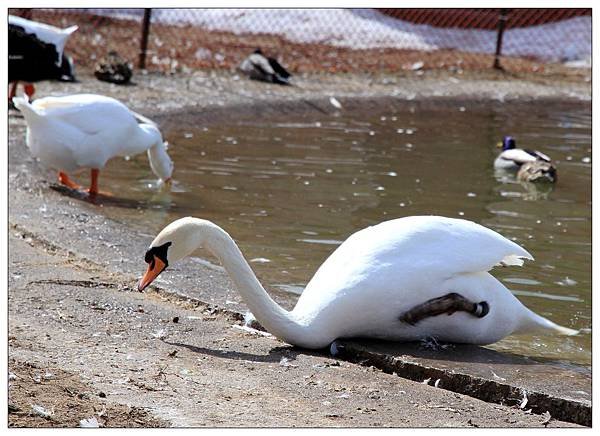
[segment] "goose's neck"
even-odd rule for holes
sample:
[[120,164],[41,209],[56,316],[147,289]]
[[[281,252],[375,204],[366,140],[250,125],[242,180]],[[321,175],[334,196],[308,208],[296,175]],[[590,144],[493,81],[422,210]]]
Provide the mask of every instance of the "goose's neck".
[[306,327],[293,318],[292,313],[279,306],[268,294],[260,283],[239,249],[233,240],[226,232],[216,225],[212,225],[208,227],[210,234],[206,241],[206,248],[217,256],[235,284],[245,303],[256,318],[268,332],[289,343],[300,345],[305,342],[305,336],[309,334]]
[[147,152],[150,166],[154,174],[162,180],[165,181],[171,177],[173,168],[173,164],[167,152],[165,143],[161,140],[150,147]]

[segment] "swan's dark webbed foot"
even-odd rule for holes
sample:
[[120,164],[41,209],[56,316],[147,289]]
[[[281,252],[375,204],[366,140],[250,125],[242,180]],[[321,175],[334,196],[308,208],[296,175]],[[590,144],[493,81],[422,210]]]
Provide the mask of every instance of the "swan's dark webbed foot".
[[343,344],[341,344],[338,340],[334,340],[330,345],[330,354],[333,358],[337,356],[342,352],[345,347]]
[[489,313],[489,304],[485,301],[475,303],[457,293],[450,293],[443,296],[429,300],[412,308],[400,316],[399,320],[408,324],[414,325],[426,318],[444,314],[451,315],[458,311],[463,311],[481,319]]
[[420,343],[421,348],[434,351],[442,351],[454,347],[454,345],[440,342],[433,336],[428,336],[421,340]]

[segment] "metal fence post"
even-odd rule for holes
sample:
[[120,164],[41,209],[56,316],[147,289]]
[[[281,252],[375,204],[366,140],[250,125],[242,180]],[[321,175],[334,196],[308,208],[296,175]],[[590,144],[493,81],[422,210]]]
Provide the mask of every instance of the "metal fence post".
[[505,27],[508,19],[508,15],[509,9],[501,9],[499,18],[498,23],[498,31],[497,36],[495,57],[494,61],[493,68],[503,70],[503,68],[500,64],[500,60],[502,45],[502,40]]
[[142,26],[141,46],[140,49],[138,67],[141,69],[145,69],[146,58],[148,39],[150,23],[151,13],[151,8],[144,9],[144,14]]

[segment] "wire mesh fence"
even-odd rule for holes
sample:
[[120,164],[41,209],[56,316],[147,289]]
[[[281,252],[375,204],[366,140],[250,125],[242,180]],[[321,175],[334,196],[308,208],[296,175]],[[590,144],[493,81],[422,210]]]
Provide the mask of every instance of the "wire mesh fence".
[[61,27],[77,24],[80,28],[68,41],[67,50],[80,68],[93,68],[97,60],[113,49],[136,66],[153,71],[172,72],[186,72],[196,69],[235,69],[252,50],[258,47],[279,60],[294,73],[329,72],[395,72],[406,70],[448,69],[453,71],[490,69],[495,66],[514,72],[544,72],[567,66],[587,66],[591,64],[591,9],[274,9],[11,9],[8,13]]

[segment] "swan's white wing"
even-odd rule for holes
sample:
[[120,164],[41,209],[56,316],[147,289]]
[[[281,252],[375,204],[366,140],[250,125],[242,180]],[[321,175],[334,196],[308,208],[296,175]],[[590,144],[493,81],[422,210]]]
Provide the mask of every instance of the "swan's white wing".
[[516,164],[520,165],[526,162],[536,161],[536,157],[528,153],[522,149],[510,149],[512,150],[507,150],[503,152],[498,157],[503,160],[515,162]]
[[[447,284],[460,277],[487,271],[499,264],[522,265],[523,258],[532,259],[531,255],[524,249],[495,232],[471,221],[432,216],[415,216],[388,221],[362,230],[349,237],[321,266],[307,285],[293,312],[308,319],[322,312],[339,324],[347,323],[342,318],[351,316],[358,325],[364,325],[386,317],[391,322],[403,311],[419,303],[442,295]],[[489,292],[488,288],[483,288],[478,292]]]
[[354,235],[360,237],[360,243],[377,254],[378,258],[390,260],[412,258],[411,262],[454,273],[466,273],[488,271],[497,265],[523,265],[523,258],[533,260],[531,254],[521,247],[493,230],[467,220],[433,216],[414,216],[388,221],[364,230]]
[[318,283],[318,288],[330,288],[351,287],[353,283],[384,280],[397,280],[399,286],[407,279],[419,281],[423,279],[432,281],[445,280],[458,274],[488,271],[497,265],[523,265],[523,259],[534,259],[526,250],[492,230],[470,221],[432,216],[415,216],[402,218],[385,222],[362,230],[349,237],[321,266],[307,287],[307,290]]

